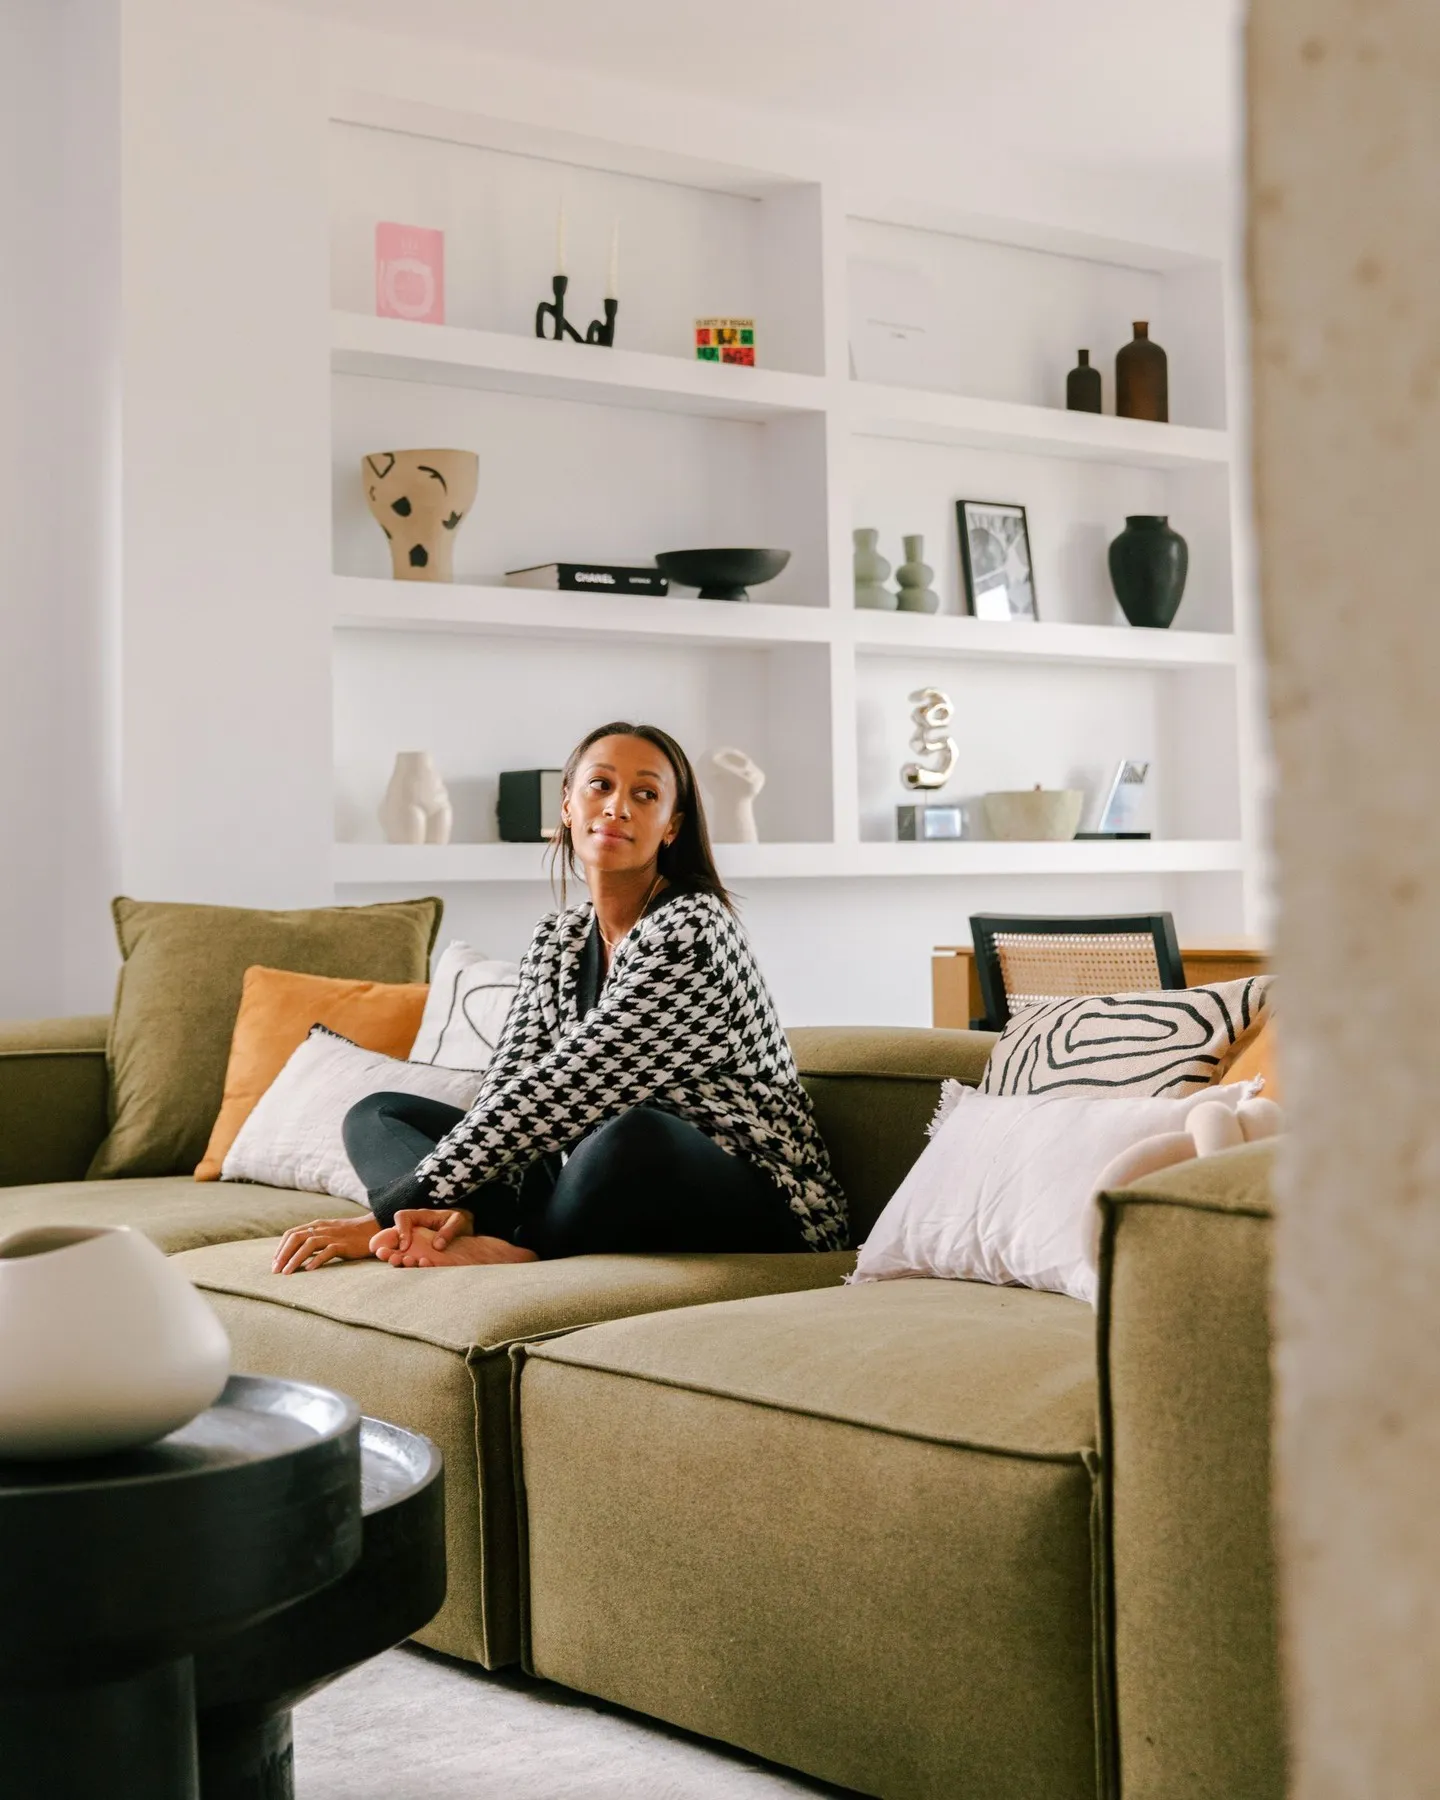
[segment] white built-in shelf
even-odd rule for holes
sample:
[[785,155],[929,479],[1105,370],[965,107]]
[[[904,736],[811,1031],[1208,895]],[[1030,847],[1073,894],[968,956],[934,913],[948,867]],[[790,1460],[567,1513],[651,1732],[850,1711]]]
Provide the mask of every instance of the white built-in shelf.
[[332,313],[331,366],[338,373],[754,422],[829,412],[854,433],[933,444],[975,447],[1161,469],[1224,465],[1230,456],[1229,433],[923,390],[875,385],[764,368],[749,368],[453,326],[436,326],[337,310]]
[[335,627],[424,631],[468,632],[510,636],[685,644],[697,646],[814,643],[827,641],[831,634],[830,609],[820,606],[731,603],[693,599],[625,596],[493,586],[407,582],[389,579],[336,576],[332,584]]
[[1226,464],[1230,454],[1229,434],[1221,431],[920,390],[854,382],[844,389],[840,402],[851,430],[860,434],[934,444],[971,447],[1163,469]]
[[[717,862],[726,880],[907,876],[995,876],[1175,874],[1236,872],[1242,868],[1242,844],[1229,840],[1086,840],[1067,842],[858,843],[769,843],[715,846]],[[494,843],[411,846],[383,844],[335,844],[332,870],[337,883],[356,886],[533,881],[546,880],[548,851],[544,845]]]
[[753,422],[824,412],[828,389],[821,377],[696,361],[641,352],[335,311],[332,316],[331,367],[337,373],[519,394],[547,399],[638,408]]
[[1231,633],[1139,629],[1123,625],[1102,625],[1039,621],[998,622],[965,617],[854,610],[837,614],[839,628],[865,654],[893,656],[939,653],[956,657],[1164,669],[1234,665],[1238,654],[1236,637]]
[[1007,624],[964,617],[875,612],[846,607],[715,602],[682,597],[653,598],[477,585],[399,582],[386,578],[335,576],[332,585],[333,623],[337,628],[486,633],[492,635],[728,646],[849,643],[864,654],[891,656],[938,653],[953,657],[1164,669],[1235,664],[1238,644],[1232,634],[1156,630],[1040,621]]

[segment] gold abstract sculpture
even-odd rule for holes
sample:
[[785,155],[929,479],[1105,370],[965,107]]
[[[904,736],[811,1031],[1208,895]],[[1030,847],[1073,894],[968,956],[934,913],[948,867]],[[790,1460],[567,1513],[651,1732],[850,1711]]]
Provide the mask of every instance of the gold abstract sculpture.
[[925,688],[909,694],[915,728],[909,745],[920,757],[941,759],[941,767],[933,767],[922,761],[907,762],[901,769],[902,782],[911,790],[936,790],[943,786],[953,773],[958,756],[957,743],[946,732],[955,714],[952,702],[946,694],[936,688]]

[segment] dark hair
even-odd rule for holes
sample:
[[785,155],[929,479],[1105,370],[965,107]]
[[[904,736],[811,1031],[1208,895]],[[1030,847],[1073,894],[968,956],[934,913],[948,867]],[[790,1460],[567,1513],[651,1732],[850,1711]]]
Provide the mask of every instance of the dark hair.
[[[677,789],[676,810],[683,818],[674,842],[660,847],[657,869],[676,890],[712,893],[733,913],[734,904],[721,879],[713,857],[700,791],[693,766],[682,747],[669,733],[653,725],[615,720],[592,730],[574,747],[563,769],[563,790],[568,794],[583,756],[598,740],[615,735],[643,739],[662,752],[673,770]],[[559,869],[561,906],[566,902],[566,877],[579,873],[570,826],[561,823],[551,853],[551,878]]]

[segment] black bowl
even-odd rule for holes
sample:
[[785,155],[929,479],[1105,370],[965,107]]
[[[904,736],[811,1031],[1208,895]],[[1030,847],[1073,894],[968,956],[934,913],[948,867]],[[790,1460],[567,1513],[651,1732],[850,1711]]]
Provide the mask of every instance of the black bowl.
[[672,580],[683,586],[698,587],[700,598],[732,601],[748,601],[748,586],[761,584],[778,576],[790,562],[791,552],[787,550],[765,549],[713,548],[658,553],[655,558],[657,566]]

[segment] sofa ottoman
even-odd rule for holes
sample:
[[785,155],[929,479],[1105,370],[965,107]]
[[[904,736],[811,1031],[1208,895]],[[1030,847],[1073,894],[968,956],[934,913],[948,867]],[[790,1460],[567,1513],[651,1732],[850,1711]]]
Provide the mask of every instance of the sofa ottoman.
[[495,1668],[519,1656],[519,1575],[512,1445],[514,1403],[510,1349],[519,1342],[613,1318],[819,1284],[837,1285],[854,1264],[850,1253],[714,1256],[601,1256],[479,1268],[398,1270],[369,1259],[287,1277],[270,1273],[274,1241],[225,1243],[179,1255],[175,1264],[206,1293],[230,1333],[237,1370],[301,1378],[348,1393],[368,1413],[433,1438],[444,1453],[449,1584],[445,1605],[417,1638],[433,1648]]
[[1006,1800],[1093,1800],[1102,1783],[1099,1623],[1092,1578],[1097,1511],[1095,1313],[1058,1294],[919,1279],[762,1297],[609,1323],[518,1350],[527,1666],[535,1673],[869,1794],[896,1796],[1006,1795]]

